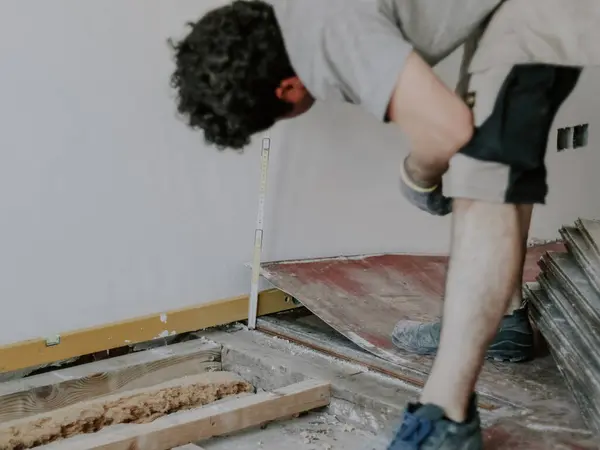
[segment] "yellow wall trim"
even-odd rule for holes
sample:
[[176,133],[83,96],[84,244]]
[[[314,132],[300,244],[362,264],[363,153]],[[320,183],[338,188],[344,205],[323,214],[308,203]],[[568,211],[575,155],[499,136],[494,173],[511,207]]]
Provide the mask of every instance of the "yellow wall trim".
[[[60,335],[60,344],[48,346],[45,338],[34,339],[0,347],[0,373],[12,371],[63,360],[96,352],[107,350],[150,340],[170,334],[178,334],[248,319],[248,295],[221,300],[190,307],[80,330],[68,332]],[[259,293],[258,316],[293,309],[295,306],[291,298],[281,291],[274,289]]]

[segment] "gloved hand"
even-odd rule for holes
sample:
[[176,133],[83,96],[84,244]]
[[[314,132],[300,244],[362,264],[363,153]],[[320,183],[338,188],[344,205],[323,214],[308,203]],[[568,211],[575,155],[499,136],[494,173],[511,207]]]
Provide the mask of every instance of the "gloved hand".
[[407,200],[416,207],[433,215],[444,216],[452,212],[452,199],[443,196],[441,182],[431,187],[426,188],[418,186],[410,177],[406,168],[407,157],[402,164],[400,180],[400,185],[402,193]]

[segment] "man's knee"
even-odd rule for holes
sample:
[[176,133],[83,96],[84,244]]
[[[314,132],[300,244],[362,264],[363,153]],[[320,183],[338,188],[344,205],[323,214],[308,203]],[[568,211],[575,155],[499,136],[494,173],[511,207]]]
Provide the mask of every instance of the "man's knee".
[[467,145],[470,142],[474,135],[475,130],[473,122],[473,115],[471,109],[465,104],[461,102],[460,108],[457,106],[456,115],[449,119],[450,121],[447,132],[446,139],[448,143],[445,150],[452,156],[456,153],[454,149],[461,149]]
[[453,201],[453,210],[454,220],[460,223],[467,222],[471,224],[470,229],[473,232],[485,232],[484,229],[495,225],[499,221],[506,222],[501,225],[506,228],[508,222],[512,222],[516,230],[521,231],[520,222],[522,205],[511,204],[468,198],[455,198]]
[[559,108],[572,91],[578,80],[581,69],[539,64],[500,67],[471,75],[469,92],[476,128],[472,139],[451,159],[448,181],[445,185],[445,195],[452,197],[465,197],[499,203],[526,204],[544,203],[547,192],[545,158],[549,133],[555,116]]
[[433,153],[440,159],[449,159],[470,140],[473,133],[473,123],[472,112],[465,104],[462,99],[451,90],[436,76],[431,67],[426,64],[418,54],[414,53],[409,56],[405,67],[397,83],[388,108],[388,116],[390,120],[399,125],[408,137],[415,151],[424,151]]

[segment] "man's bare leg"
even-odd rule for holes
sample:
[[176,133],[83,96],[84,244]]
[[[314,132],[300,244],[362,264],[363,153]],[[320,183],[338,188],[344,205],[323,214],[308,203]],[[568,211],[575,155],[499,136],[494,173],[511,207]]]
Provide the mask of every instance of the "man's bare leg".
[[[505,314],[508,315],[522,308],[523,306],[523,302],[522,287],[520,286],[516,288],[511,296],[510,302]],[[522,279],[522,274],[521,277]]]
[[[523,235],[529,224],[532,207],[507,204],[497,204],[455,198],[453,211],[452,252],[447,279],[440,347],[429,379],[422,394],[421,403],[439,405],[451,420],[461,422],[465,420],[467,408],[483,363],[486,351],[493,338],[515,292],[520,285],[525,251]],[[457,351],[461,352],[459,365],[456,360]]]
[[[526,251],[526,247],[533,205],[518,205],[520,233],[519,241],[521,248],[518,281],[515,285],[503,317],[501,328],[488,349],[486,358],[498,361],[520,362],[525,361],[533,357],[533,331],[529,322],[527,312],[524,308],[521,285]],[[396,347],[413,353],[429,355],[438,354],[441,335],[441,322],[424,323],[410,320],[401,320],[396,326],[392,334],[392,340]]]
[[[527,241],[529,236],[529,232],[533,208],[533,205],[518,205],[521,231],[522,246],[523,250],[521,267],[521,271],[519,276],[519,280],[523,280],[524,269],[527,247]],[[506,314],[510,314],[517,310],[521,309],[523,306],[523,296],[522,283],[518,283],[512,295]]]

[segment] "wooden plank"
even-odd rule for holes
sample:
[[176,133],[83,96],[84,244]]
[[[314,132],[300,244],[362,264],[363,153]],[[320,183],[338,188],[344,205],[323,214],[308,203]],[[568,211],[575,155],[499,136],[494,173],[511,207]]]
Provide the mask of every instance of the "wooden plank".
[[[10,422],[0,425],[0,448],[7,450],[24,449],[86,433],[100,431],[113,425],[126,424],[143,424],[175,412],[199,407],[234,395],[253,394],[254,387],[236,374],[228,372],[211,372],[178,379],[150,387],[107,396],[73,405],[46,413]],[[188,443],[193,441],[189,440],[180,443]]]
[[[434,358],[407,353],[392,343],[391,335],[398,321],[405,320],[424,322],[436,321],[440,319],[448,257],[444,256],[400,254],[379,254],[263,263],[262,274],[272,285],[294,297],[329,325],[365,350],[379,357],[417,372],[428,374]],[[539,272],[537,261],[544,252],[552,250],[564,250],[564,246],[559,243],[530,247],[527,252],[523,275],[524,281],[532,281]]]
[[599,362],[593,351],[581,341],[581,335],[573,329],[561,310],[548,297],[545,291],[539,283],[527,283],[524,290],[531,302],[531,316],[548,343],[560,369],[573,395],[580,407],[580,411],[590,428],[596,432],[600,432],[600,410],[597,405],[600,394]]
[[[248,295],[203,304],[195,306],[80,330],[72,331],[61,335],[59,345],[47,346],[44,337],[0,347],[0,373],[26,368],[132,344],[143,342],[157,338],[166,333],[177,334],[230,323],[247,319],[248,311]],[[291,298],[279,290],[274,289],[260,293],[258,315],[264,315],[291,309],[296,307]]]
[[[578,305],[574,302],[572,297],[567,295],[558,281],[550,272],[546,273],[541,273],[538,277],[538,283],[544,293],[544,298],[548,300],[555,309],[561,313],[561,320],[567,321],[567,324],[561,323],[561,326],[567,326],[574,329],[579,339],[583,342],[588,349],[600,349],[600,337],[598,334],[598,327],[583,318],[581,312],[582,305]],[[596,359],[600,359],[600,353],[596,353]]]
[[600,254],[600,221],[580,218],[575,222],[577,228],[582,232],[584,236],[588,241],[590,245],[594,247],[595,251]]
[[544,256],[540,262],[540,267],[549,275],[554,277],[569,298],[579,309],[582,315],[581,317],[588,321],[595,327],[600,326],[600,295],[594,288],[580,266],[576,262],[573,256],[567,253],[549,253]]
[[[434,357],[417,355],[397,348],[390,337],[398,320],[406,319],[421,322],[438,321],[442,308],[442,298],[447,259],[439,256],[383,254],[374,256],[325,258],[320,260],[292,261],[263,264],[263,274],[273,285],[297,299],[328,325],[360,347],[376,356],[386,360],[407,375],[406,381],[418,386],[430,371]],[[527,408],[531,403],[546,399],[549,392],[566,399],[571,398],[551,357],[547,356],[520,364],[507,364],[491,361],[485,362],[476,391],[492,402]],[[538,258],[547,251],[564,251],[564,244],[555,243],[528,248],[524,271],[524,281],[533,281],[539,272]]]
[[301,317],[293,312],[258,319],[256,328],[260,331],[327,354],[334,357],[367,367],[372,370],[403,381],[418,388],[422,388],[425,384],[426,374],[403,368],[362,349],[329,326],[315,315]]
[[594,240],[592,236],[594,225],[588,220],[580,219],[575,222],[575,227],[565,227],[561,228],[560,232],[563,237],[570,252],[575,258],[590,280],[595,290],[600,293],[600,253],[598,250],[598,243]]
[[600,293],[600,258],[597,252],[590,244],[588,240],[584,238],[583,234],[579,228],[567,226],[563,226],[559,231],[569,252],[573,257],[578,265],[583,271],[596,291]]
[[235,432],[261,425],[268,422],[328,405],[330,400],[330,383],[311,380],[299,383],[271,392],[262,393],[162,417],[148,424],[119,427],[105,432],[88,435],[46,445],[38,448],[48,450],[90,450],[94,449],[111,450],[168,450],[186,443],[200,441],[212,437]]
[[196,340],[179,344],[158,348],[43,374],[0,384],[0,423],[65,407],[81,401],[88,400],[112,393],[152,386],[173,379],[205,372],[211,370],[221,370],[221,345]]
[[[314,315],[306,315],[298,310],[258,319],[257,324],[258,331],[304,346],[308,347],[336,358],[367,367],[368,369],[402,381],[419,389],[425,385],[425,375],[396,365],[376,356],[362,349],[355,344],[338,333]],[[499,407],[498,403],[479,392],[478,407],[490,411],[494,410]]]

